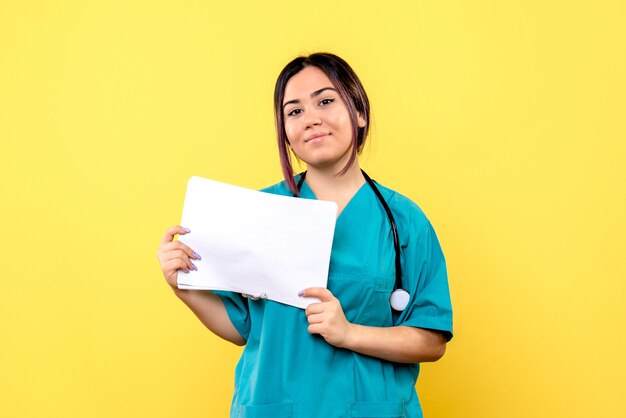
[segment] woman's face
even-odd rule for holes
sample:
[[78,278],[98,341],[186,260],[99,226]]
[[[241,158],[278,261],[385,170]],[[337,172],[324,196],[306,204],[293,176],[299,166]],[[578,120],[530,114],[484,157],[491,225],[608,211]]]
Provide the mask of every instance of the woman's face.
[[[344,102],[325,73],[317,67],[308,66],[292,77],[286,84],[283,106],[284,125],[287,137],[295,154],[309,166],[317,168],[327,168],[336,166],[341,170],[349,158],[352,144],[352,126],[350,116]],[[359,127],[364,127],[365,121],[359,116]]]

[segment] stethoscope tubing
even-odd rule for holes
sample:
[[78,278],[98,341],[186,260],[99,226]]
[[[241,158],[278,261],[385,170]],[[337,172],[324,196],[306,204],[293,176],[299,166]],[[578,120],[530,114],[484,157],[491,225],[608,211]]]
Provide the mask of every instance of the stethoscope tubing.
[[[402,271],[400,249],[399,237],[395,220],[390,208],[375,183],[364,170],[360,169],[366,181],[373,191],[382,205],[387,215],[391,228],[394,242],[395,260],[395,280],[394,291],[402,289]],[[306,171],[301,173],[297,186],[297,192],[299,193],[306,176]],[[293,197],[297,197],[296,193]]]

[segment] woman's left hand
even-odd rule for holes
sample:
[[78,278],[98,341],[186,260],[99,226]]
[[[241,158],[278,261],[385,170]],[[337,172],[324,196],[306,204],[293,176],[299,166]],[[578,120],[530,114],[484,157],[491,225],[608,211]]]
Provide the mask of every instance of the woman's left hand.
[[328,289],[317,287],[305,289],[299,295],[303,297],[317,297],[322,302],[310,304],[306,309],[306,314],[309,325],[307,330],[311,334],[319,334],[330,344],[337,347],[345,346],[352,326],[347,320],[339,301]]

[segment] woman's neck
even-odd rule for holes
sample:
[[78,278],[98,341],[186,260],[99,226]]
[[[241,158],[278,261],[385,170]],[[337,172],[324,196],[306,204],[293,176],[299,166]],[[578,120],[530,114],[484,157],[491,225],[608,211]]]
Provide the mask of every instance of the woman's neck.
[[318,199],[323,200],[335,201],[338,206],[338,215],[354,195],[361,187],[365,183],[365,179],[362,174],[357,159],[344,175],[338,175],[336,170],[326,170],[308,166],[307,171],[306,180],[307,184]]

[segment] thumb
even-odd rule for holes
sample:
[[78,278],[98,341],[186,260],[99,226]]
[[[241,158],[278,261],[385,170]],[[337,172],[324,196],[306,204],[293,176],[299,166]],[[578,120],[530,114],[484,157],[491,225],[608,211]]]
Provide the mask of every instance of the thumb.
[[298,296],[303,297],[313,297],[317,298],[322,302],[328,302],[333,300],[334,296],[328,289],[320,287],[314,287],[308,288],[303,290],[298,293]]

